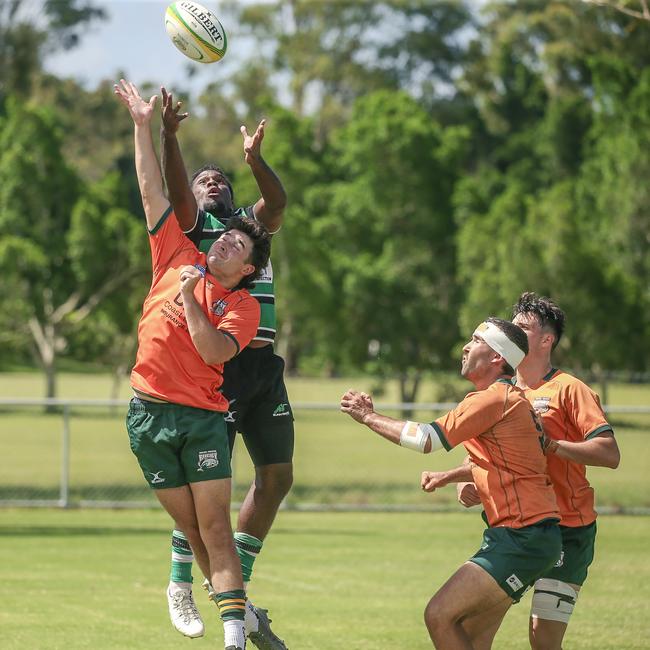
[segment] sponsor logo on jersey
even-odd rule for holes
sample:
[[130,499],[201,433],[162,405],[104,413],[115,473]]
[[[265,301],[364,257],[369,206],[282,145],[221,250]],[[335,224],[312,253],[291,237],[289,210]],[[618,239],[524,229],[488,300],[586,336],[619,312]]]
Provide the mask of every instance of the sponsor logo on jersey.
[[202,471],[216,467],[219,463],[217,454],[217,450],[211,450],[199,452],[198,457],[198,471]]
[[533,401],[533,409],[538,413],[545,413],[549,411],[549,406],[551,398],[549,397],[536,397]]

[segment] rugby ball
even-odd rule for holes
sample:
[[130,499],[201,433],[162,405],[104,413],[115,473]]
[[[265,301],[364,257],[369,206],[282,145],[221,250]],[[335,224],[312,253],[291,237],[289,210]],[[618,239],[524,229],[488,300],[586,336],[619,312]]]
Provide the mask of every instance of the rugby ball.
[[219,20],[207,9],[201,5],[190,0],[180,0],[169,5],[165,14],[165,28],[174,45],[185,55],[195,61],[203,63],[212,63],[218,61],[225,55],[227,47],[227,39],[226,34]]

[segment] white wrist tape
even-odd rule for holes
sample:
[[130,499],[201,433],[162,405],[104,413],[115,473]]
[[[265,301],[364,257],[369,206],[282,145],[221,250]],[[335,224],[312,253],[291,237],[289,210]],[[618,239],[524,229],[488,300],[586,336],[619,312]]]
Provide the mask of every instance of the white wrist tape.
[[493,323],[489,322],[482,322],[476,329],[473,334],[483,339],[487,345],[505,359],[508,364],[515,370],[525,357],[525,353],[516,344],[512,342],[500,328]]
[[429,424],[407,421],[402,430],[400,436],[400,446],[408,448],[421,453],[425,453],[425,447],[428,440],[431,440],[431,451],[433,452],[444,447],[435,429]]

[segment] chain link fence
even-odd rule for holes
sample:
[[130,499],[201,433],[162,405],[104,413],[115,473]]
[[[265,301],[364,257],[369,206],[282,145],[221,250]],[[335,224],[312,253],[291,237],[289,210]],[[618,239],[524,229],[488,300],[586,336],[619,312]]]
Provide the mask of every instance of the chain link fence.
[[[130,450],[125,425],[127,400],[79,400],[12,399],[0,401],[0,506],[101,507],[114,508],[158,506],[155,496],[148,487]],[[297,509],[457,509],[455,490],[451,486],[426,495],[419,488],[420,474],[423,469],[443,470],[460,463],[466,452],[460,447],[449,452],[423,456],[391,445],[339,412],[337,404],[293,403],[296,420],[296,443],[294,461],[294,485],[283,507]],[[650,512],[650,483],[646,469],[650,461],[650,406],[616,406],[606,407],[622,450],[622,465],[616,472],[601,468],[589,468],[589,477],[596,489],[600,509],[629,512]],[[242,501],[254,477],[254,469],[239,435],[233,459],[233,507]],[[399,417],[404,410],[413,410],[411,418],[428,422],[455,405],[448,403],[425,404],[377,404],[377,410]]]

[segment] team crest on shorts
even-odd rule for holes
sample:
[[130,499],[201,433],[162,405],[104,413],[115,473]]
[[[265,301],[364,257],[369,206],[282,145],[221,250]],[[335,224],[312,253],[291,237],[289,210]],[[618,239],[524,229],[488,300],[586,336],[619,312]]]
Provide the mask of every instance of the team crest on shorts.
[[223,299],[214,302],[211,307],[211,311],[218,316],[223,316],[227,306],[227,302]]
[[216,467],[219,463],[216,449],[208,451],[199,452],[198,457],[198,471],[202,472],[202,471]]
[[558,568],[563,566],[564,555],[564,551],[562,550],[560,554],[560,556],[558,560],[553,567]]
[[549,411],[549,405],[551,398],[549,397],[535,397],[532,405],[534,410],[539,413],[545,413]]

